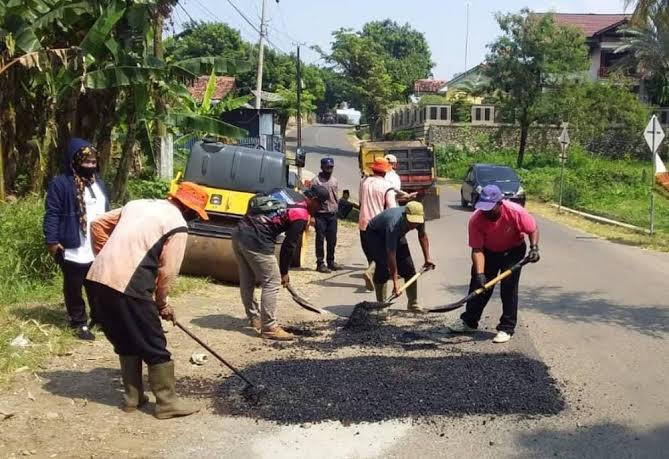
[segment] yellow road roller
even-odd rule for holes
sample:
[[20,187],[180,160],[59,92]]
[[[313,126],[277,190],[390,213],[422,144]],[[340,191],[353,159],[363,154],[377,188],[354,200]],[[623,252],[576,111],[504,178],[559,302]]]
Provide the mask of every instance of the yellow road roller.
[[[208,277],[221,281],[233,283],[239,283],[238,269],[231,242],[231,235],[238,222],[246,213],[250,198],[258,193],[265,193],[277,188],[289,187],[293,188],[297,186],[295,174],[291,173],[285,155],[279,152],[226,144],[205,139],[193,145],[183,174],[179,173],[170,186],[174,190],[180,181],[189,181],[205,187],[209,194],[209,201],[206,208],[210,221],[195,220],[189,224],[189,236],[181,272],[185,274]],[[304,237],[293,260],[293,266],[301,266],[303,257]],[[303,158],[299,154],[295,161],[298,166],[303,167]],[[276,240],[277,257],[282,240]]]

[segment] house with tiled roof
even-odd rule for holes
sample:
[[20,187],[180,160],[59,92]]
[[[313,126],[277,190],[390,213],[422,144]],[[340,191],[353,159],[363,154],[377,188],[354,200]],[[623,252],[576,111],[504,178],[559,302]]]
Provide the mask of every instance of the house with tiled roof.
[[[622,30],[630,20],[631,15],[623,14],[581,14],[559,13],[550,13],[554,19],[557,24],[576,28],[582,31],[585,36],[590,52],[591,65],[589,71],[589,76],[594,80],[608,77],[615,65],[623,56],[614,51],[622,45],[623,34]],[[537,13],[538,15],[549,14],[549,13]]]
[[438,94],[446,82],[447,81],[442,80],[428,79],[419,79],[414,82],[413,94],[417,97],[430,94]]
[[[229,94],[234,91],[236,81],[234,77],[226,76],[218,76],[216,79],[216,87],[212,99],[213,102],[220,101],[224,99]],[[188,89],[191,95],[198,103],[202,102],[210,76],[200,76],[194,81]]]

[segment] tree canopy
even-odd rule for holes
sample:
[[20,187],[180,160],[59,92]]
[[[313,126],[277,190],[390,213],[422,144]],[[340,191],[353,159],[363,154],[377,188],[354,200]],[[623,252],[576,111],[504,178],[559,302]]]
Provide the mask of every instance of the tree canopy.
[[[429,48],[423,34],[413,29],[408,25],[401,26],[390,20],[372,22],[365,24],[359,33],[350,29],[341,29],[333,32],[332,52],[325,57],[333,66],[334,73],[347,81],[339,85],[332,74],[326,81],[337,85],[336,89],[349,97],[352,104],[361,107],[370,125],[373,137],[378,128],[380,120],[391,105],[397,102],[404,102],[416,79],[424,78],[429,75],[433,65]],[[331,96],[336,93],[332,87],[325,93]]]
[[541,99],[545,88],[559,88],[564,82],[579,78],[579,73],[586,70],[589,66],[588,51],[583,33],[573,28],[557,25],[551,15],[535,15],[526,9],[519,14],[498,14],[497,19],[503,35],[490,45],[484,68],[484,72],[490,80],[490,89],[499,94],[503,112],[509,120],[518,122],[521,131],[517,165],[522,168],[529,127],[538,118]]

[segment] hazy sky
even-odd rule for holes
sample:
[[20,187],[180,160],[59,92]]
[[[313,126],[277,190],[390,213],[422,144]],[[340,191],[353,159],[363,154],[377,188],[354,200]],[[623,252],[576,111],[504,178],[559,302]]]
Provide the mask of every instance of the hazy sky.
[[[465,66],[466,0],[281,0],[278,5],[275,0],[267,0],[267,15],[269,19],[269,39],[275,46],[284,51],[294,49],[294,41],[329,49],[332,31],[344,27],[359,30],[363,24],[369,21],[390,18],[402,24],[408,22],[411,26],[425,34],[435,63],[434,76],[439,79],[450,79],[454,73],[462,72]],[[476,65],[485,57],[486,45],[500,33],[494,18],[496,12],[516,12],[525,7],[538,11],[550,11],[569,13],[622,13],[623,0],[471,0],[468,66]],[[176,28],[190,16],[196,20],[223,21],[240,30],[244,39],[257,41],[257,34],[232,7],[227,0],[182,0],[175,11],[174,20]],[[259,24],[262,0],[232,0],[252,23]],[[303,50],[303,60],[308,63],[317,62],[320,56],[308,49]]]

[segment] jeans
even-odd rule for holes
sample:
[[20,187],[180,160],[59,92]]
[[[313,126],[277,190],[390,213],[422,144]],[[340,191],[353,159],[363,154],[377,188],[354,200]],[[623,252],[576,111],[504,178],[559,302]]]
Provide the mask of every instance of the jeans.
[[[500,286],[503,311],[497,329],[513,335],[517,322],[518,296],[519,282],[521,270],[518,270],[502,281]],[[485,274],[487,281],[491,280],[501,272],[506,270],[523,259],[527,250],[525,243],[506,252],[494,252],[484,249],[485,263]],[[461,315],[461,319],[470,327],[476,328],[483,312],[494,290],[493,287],[467,303],[465,312]],[[472,266],[472,277],[470,283],[469,294],[481,286],[476,281],[474,270]]]
[[337,216],[333,213],[321,213],[315,215],[316,241],[316,252],[317,264],[319,265],[323,264],[325,258],[324,249],[324,240],[327,244],[327,258],[326,258],[328,266],[331,266],[335,260],[335,250],[337,239]]
[[[265,254],[248,250],[233,234],[232,244],[238,265],[240,281],[240,294],[248,319],[261,318],[263,332],[276,326],[277,297],[281,284],[281,277],[275,254]],[[254,300],[254,291],[257,281],[262,288],[260,307]]]

